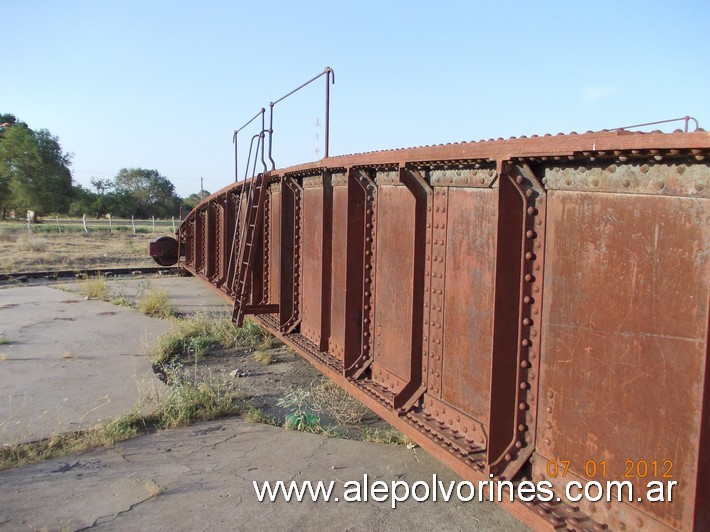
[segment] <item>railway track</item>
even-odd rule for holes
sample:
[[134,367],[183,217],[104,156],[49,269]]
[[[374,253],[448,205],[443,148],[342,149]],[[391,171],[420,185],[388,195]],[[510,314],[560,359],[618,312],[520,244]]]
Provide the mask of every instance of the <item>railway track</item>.
[[22,283],[34,280],[45,280],[50,281],[64,279],[79,279],[102,276],[107,277],[117,277],[143,275],[175,275],[184,274],[184,270],[176,267],[134,267],[132,268],[82,268],[78,269],[26,272],[0,273],[0,285],[13,283]]

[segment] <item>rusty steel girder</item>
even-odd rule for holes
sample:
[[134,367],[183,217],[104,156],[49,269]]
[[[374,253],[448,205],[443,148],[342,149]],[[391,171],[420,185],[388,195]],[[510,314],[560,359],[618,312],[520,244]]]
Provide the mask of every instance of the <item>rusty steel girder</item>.
[[[710,133],[634,133],[619,131],[538,137],[446,145],[344,156],[264,173],[268,189],[250,282],[251,306],[270,312],[254,318],[336,382],[467,480],[551,481],[557,495],[552,501],[502,502],[512,513],[535,528],[669,530],[710,530],[710,372],[708,366],[708,329],[710,306]],[[182,223],[178,237],[179,266],[211,284],[227,301],[234,302],[235,257],[231,247],[245,219],[236,219],[241,192],[251,186],[249,181],[231,185],[205,199]],[[640,493],[648,480],[678,481],[672,502],[571,502],[564,497],[566,483],[591,480],[628,480]]]

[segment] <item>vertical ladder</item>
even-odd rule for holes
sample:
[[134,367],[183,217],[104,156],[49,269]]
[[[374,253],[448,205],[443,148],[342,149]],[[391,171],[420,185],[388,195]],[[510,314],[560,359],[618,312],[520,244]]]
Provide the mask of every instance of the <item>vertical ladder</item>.
[[252,180],[247,201],[245,217],[241,232],[239,244],[236,253],[236,268],[234,282],[232,289],[234,296],[234,305],[232,319],[238,326],[242,326],[245,314],[258,314],[278,312],[278,305],[248,305],[251,288],[250,277],[252,273],[260,231],[263,223],[265,199],[268,179],[266,173],[260,173]]

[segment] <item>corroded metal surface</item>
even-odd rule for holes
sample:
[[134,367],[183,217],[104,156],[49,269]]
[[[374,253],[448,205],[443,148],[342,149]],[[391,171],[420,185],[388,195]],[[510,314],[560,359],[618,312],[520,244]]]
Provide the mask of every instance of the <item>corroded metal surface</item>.
[[[633,133],[616,131],[465,143],[343,156],[265,173],[268,190],[262,225],[254,238],[259,250],[250,277],[250,307],[266,313],[256,318],[326,374],[461,475],[470,480],[549,480],[560,500],[504,503],[514,514],[535,528],[650,530],[710,528],[708,480],[710,472],[710,371],[707,365],[710,294],[710,133]],[[178,238],[179,266],[210,283],[229,301],[235,300],[233,252],[228,245],[238,231],[234,198],[251,183],[234,184],[208,197],[183,221]],[[672,503],[627,502],[571,503],[564,499],[564,484],[574,480],[629,480],[640,493],[648,480],[678,481]],[[566,466],[562,475],[552,465]]]

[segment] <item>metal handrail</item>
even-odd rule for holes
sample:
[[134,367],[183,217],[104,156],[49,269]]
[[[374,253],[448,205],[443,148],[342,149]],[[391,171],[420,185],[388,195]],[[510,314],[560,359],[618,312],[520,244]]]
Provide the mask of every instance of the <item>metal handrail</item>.
[[269,106],[270,110],[270,117],[268,133],[269,133],[269,145],[268,156],[274,171],[275,167],[275,163],[272,156],[273,130],[273,114],[274,106],[322,76],[326,75],[325,106],[325,128],[324,151],[324,157],[328,159],[329,153],[329,115],[330,83],[335,84],[335,78],[333,69],[329,67],[325,67],[323,71],[275,101],[270,102]]
[[684,121],[685,125],[684,130],[687,134],[688,130],[689,121],[692,120],[695,124],[695,130],[697,131],[699,128],[699,124],[697,120],[693,117],[687,115],[683,117],[640,124],[622,127],[612,129],[611,131],[614,131],[622,129],[630,129],[634,128],[667,123],[680,121]]
[[[235,148],[235,182],[239,182],[238,173],[238,133],[254,121],[257,117],[262,116],[262,134],[264,129],[265,115],[265,108],[261,108],[254,116],[241,127],[235,130],[233,134],[233,141]],[[247,164],[247,172],[248,170],[248,163]],[[253,144],[253,138],[252,141]]]

